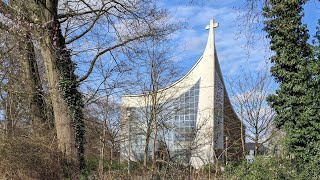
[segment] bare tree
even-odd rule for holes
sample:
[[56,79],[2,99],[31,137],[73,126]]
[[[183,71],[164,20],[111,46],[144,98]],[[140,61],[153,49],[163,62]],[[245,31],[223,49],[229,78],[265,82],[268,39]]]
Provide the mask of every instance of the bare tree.
[[[120,121],[120,105],[116,102],[119,95],[123,90],[123,86],[125,86],[126,80],[126,74],[128,70],[125,63],[120,59],[116,59],[115,55],[110,52],[110,57],[115,59],[107,64],[103,63],[97,63],[97,68],[100,72],[101,79],[98,86],[94,88],[92,88],[93,92],[88,98],[86,102],[89,109],[89,113],[97,119],[99,124],[101,124],[101,132],[97,135],[100,136],[100,144],[99,173],[101,178],[105,177],[104,176],[104,162],[106,154],[110,154],[109,159],[111,164],[114,159],[113,154],[119,150],[119,143]],[[106,152],[107,147],[111,152]]]
[[105,176],[104,172],[105,164],[105,160],[109,160],[108,161],[111,165],[115,159],[119,158],[119,152],[120,136],[119,138],[120,130],[120,104],[114,101],[111,95],[102,96],[98,99],[91,103],[86,107],[86,123],[91,124],[89,128],[91,128],[88,133],[89,137],[91,137],[87,145],[93,146],[87,149],[93,150],[93,153],[98,150],[99,158],[99,163],[98,170],[100,178],[104,178]]
[[[168,39],[150,38],[149,40],[137,45],[133,48],[135,53],[128,53],[129,59],[133,60],[134,73],[136,74],[136,86],[132,86],[134,91],[142,93],[136,97],[143,101],[143,107],[140,103],[135,106],[140,108],[134,108],[134,112],[131,116],[132,121],[141,124],[139,129],[136,130],[144,135],[143,160],[144,167],[147,167],[147,163],[149,158],[149,152],[151,149],[151,155],[153,171],[153,175],[156,171],[157,153],[157,148],[160,141],[159,131],[163,131],[166,127],[166,123],[172,118],[172,102],[168,102],[168,98],[173,97],[175,93],[168,94],[162,89],[174,82],[176,79],[178,72],[175,64],[173,61],[173,52],[168,44],[169,40]],[[142,137],[139,134],[136,138]]]
[[273,118],[275,114],[273,110],[269,107],[266,101],[266,98],[272,91],[271,77],[268,75],[267,71],[257,72],[259,73],[247,72],[243,71],[242,75],[233,81],[229,81],[229,85],[233,103],[235,107],[235,110],[246,128],[246,139],[250,141],[254,142],[254,150],[256,155],[257,155],[259,147],[267,142],[270,138],[270,134],[272,122]]

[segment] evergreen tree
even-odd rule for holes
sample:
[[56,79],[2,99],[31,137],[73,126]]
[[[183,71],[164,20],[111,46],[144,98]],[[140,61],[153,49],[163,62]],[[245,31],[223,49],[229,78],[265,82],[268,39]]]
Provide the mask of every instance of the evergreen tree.
[[279,84],[279,89],[267,99],[271,106],[275,109],[276,113],[275,122],[278,127],[283,129],[286,133],[286,141],[289,151],[293,153],[298,161],[303,165],[319,165],[320,159],[320,117],[319,100],[320,96],[319,83],[319,57],[312,45],[308,44],[309,35],[306,25],[302,24],[303,10],[303,6],[308,0],[269,0],[264,9],[264,15],[266,19],[264,30],[267,32],[267,37],[270,38],[270,47],[274,54],[271,58],[273,65],[271,72],[275,79]]

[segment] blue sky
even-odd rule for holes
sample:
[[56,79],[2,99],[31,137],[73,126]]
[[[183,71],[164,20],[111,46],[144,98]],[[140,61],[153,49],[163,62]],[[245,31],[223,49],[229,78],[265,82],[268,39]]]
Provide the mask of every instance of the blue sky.
[[[208,31],[204,29],[212,17],[219,23],[219,27],[215,30],[216,36],[216,48],[222,71],[225,80],[241,77],[242,72],[248,70],[252,72],[264,70],[266,67],[270,67],[269,58],[272,53],[269,51],[267,38],[265,38],[265,33],[261,30],[263,26],[262,22],[256,22],[252,24],[258,29],[251,29],[245,28],[243,16],[246,12],[242,5],[247,1],[245,0],[240,1],[236,0],[207,0],[192,0],[195,2],[202,2],[195,4],[191,4],[189,0],[160,0],[156,2],[161,7],[168,10],[172,21],[181,22],[186,27],[172,35],[175,42],[175,58],[182,70],[181,75],[185,74],[193,65],[197,61],[204,51],[208,35]],[[310,0],[306,7],[304,22],[308,24],[311,34],[315,34],[315,28],[320,15],[320,2],[317,0]],[[76,56],[79,68],[77,70],[77,74],[82,74],[87,71],[87,65],[96,51],[88,51]],[[90,34],[87,39],[74,43],[71,47],[74,51],[83,47],[88,49],[92,45],[99,44],[103,36],[92,36],[98,39],[92,39]],[[83,89],[87,89],[86,85],[90,87],[96,87],[100,85],[99,73],[95,67],[93,72],[88,79],[85,85],[82,85]],[[108,53],[100,59],[106,59],[106,63],[110,58]],[[95,33],[106,32],[98,28]],[[259,6],[256,11],[262,11]],[[248,38],[248,35],[253,35],[253,38]],[[246,45],[250,42],[249,46]]]
[[[191,4],[181,0],[166,0],[159,2],[160,6],[167,8],[172,15],[174,20],[186,22],[186,28],[178,32],[174,35],[174,39],[178,42],[180,46],[177,58],[184,72],[188,71],[191,67],[198,59],[202,54],[206,44],[208,33],[205,29],[205,27],[209,22],[210,18],[214,18],[219,23],[219,27],[216,30],[216,46],[219,60],[224,76],[231,78],[237,76],[245,69],[250,69],[250,71],[259,71],[270,65],[268,59],[272,53],[268,50],[268,42],[263,31],[260,30],[263,26],[262,22],[255,22],[254,27],[258,29],[251,30],[244,28],[242,15],[247,12],[243,8],[245,1],[229,0],[219,1],[217,0],[203,1],[197,4]],[[320,17],[320,3],[316,0],[311,0],[305,7],[305,18],[302,20],[308,25],[311,35],[314,35],[317,21]],[[254,35],[254,38],[248,38],[247,35]],[[251,45],[247,46],[247,41],[251,41]]]
[[[263,27],[263,22],[256,22],[253,24],[256,29],[245,28],[243,15],[247,12],[242,8],[245,1],[231,0],[217,1],[219,0],[210,0],[199,5],[186,4],[184,0],[166,0],[161,5],[169,10],[173,15],[173,19],[187,22],[187,28],[178,32],[174,37],[181,47],[177,58],[179,63],[183,68],[183,73],[187,72],[203,53],[206,44],[208,33],[204,28],[209,22],[210,18],[214,18],[219,23],[219,27],[215,30],[216,38],[216,44],[217,52],[225,82],[236,78],[242,78],[241,74],[245,71],[248,73],[254,73],[258,71],[268,70],[270,66],[269,58],[272,54],[269,49],[269,41],[265,38],[266,34],[261,30]],[[315,34],[318,19],[320,18],[320,1],[316,0],[310,0],[305,7],[305,16],[302,21],[307,24],[311,37]],[[277,87],[276,83],[272,82],[266,91],[272,93]],[[233,107],[237,108],[236,104],[233,100],[233,94],[229,92],[229,97],[233,103]],[[230,83],[225,83],[227,90]],[[248,47],[246,44],[250,42]]]

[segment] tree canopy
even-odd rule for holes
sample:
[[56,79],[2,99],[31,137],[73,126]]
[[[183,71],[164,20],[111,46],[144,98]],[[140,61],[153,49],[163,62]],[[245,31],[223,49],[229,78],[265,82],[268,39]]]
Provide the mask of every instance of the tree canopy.
[[[271,72],[280,86],[278,90],[274,94],[269,96],[267,100],[276,111],[275,124],[286,132],[286,143],[290,151],[300,160],[305,163],[320,164],[320,133],[320,114],[319,105],[320,93],[319,89],[320,61],[318,53],[319,42],[309,43],[310,36],[306,25],[301,22],[304,15],[303,10],[303,5],[308,1],[304,0],[295,1],[289,0],[280,1],[276,0],[269,0],[263,10],[266,20],[264,29],[267,33],[267,37],[270,38],[270,47],[274,54],[270,59],[273,64]],[[319,38],[319,28],[316,36]]]

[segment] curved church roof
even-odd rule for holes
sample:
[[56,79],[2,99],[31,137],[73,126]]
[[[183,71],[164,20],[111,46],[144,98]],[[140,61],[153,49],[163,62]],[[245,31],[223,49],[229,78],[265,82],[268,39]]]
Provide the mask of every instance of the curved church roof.
[[[217,72],[221,79],[224,86],[224,83],[221,71],[220,65],[218,59],[216,50],[215,45],[215,39],[214,28],[218,27],[220,25],[217,23],[212,19],[211,18],[209,26],[208,24],[206,28],[208,31],[209,29],[209,33],[206,47],[204,52],[194,65],[191,68],[188,72],[179,79],[170,85],[166,87],[162,88],[158,90],[160,92],[175,86],[184,80],[188,78],[193,71],[198,65],[200,63],[203,61],[203,57],[206,55],[211,54],[212,58],[210,58],[215,65],[215,71]],[[127,95],[123,95],[123,97],[138,97],[148,95],[146,94],[125,94]]]
[[[217,84],[221,84],[222,89],[224,96],[228,102],[229,106],[232,107],[226,90],[221,70],[216,50],[215,45],[215,35],[214,30],[220,25],[211,18],[209,26],[207,25],[206,29],[209,30],[207,43],[204,51],[202,55],[198,60],[186,74],[172,84],[168,86],[158,90],[159,93],[162,92],[170,91],[170,89],[179,89],[180,93],[174,93],[178,96],[184,92],[193,85],[200,79],[203,81],[210,81],[206,83],[201,83],[200,88],[207,88],[217,86]],[[122,97],[123,101],[128,101],[125,99],[140,98],[149,94],[130,94],[128,95],[123,95]],[[135,106],[131,105],[127,104],[127,106]],[[169,98],[173,98],[171,95]]]

